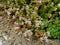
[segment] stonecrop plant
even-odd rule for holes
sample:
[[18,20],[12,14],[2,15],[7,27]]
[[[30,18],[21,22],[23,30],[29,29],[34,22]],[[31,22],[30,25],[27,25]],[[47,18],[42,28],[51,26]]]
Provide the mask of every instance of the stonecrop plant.
[[[9,18],[16,26],[15,28],[16,30],[21,30],[24,34],[26,36],[26,34],[25,33],[26,33],[26,31],[28,32],[30,30],[32,32],[32,34],[29,34],[29,36],[27,35],[28,38],[30,35],[34,35],[37,38],[44,36],[45,33],[49,34],[50,33],[50,36],[47,35],[47,37],[56,39],[57,38],[60,39],[60,0],[0,0],[0,13],[2,11],[2,12],[6,12],[8,17],[9,16]],[[27,30],[28,30],[28,31]],[[24,33],[25,32],[25,33]],[[48,32],[48,33],[47,32]],[[27,33],[28,34],[28,33]]]

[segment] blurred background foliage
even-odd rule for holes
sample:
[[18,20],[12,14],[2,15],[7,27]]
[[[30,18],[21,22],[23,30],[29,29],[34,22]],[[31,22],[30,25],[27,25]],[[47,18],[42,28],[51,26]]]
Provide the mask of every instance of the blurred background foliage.
[[[30,17],[33,10],[35,13],[33,16],[34,18],[33,17],[32,21],[34,24],[34,19],[35,21],[36,17],[41,17],[43,19],[42,22],[43,25],[40,25],[39,28],[38,26],[39,30],[50,31],[51,35],[51,38],[60,38],[60,0],[0,0],[0,3],[9,5],[11,4],[15,4],[19,6],[20,6],[20,14],[25,15],[25,12],[22,10],[23,6],[26,10],[26,12]],[[34,26],[28,27],[33,30],[31,31],[34,31]],[[38,2],[41,1],[41,3]],[[7,4],[7,3],[8,3],[9,4]],[[26,8],[26,6],[27,6],[27,7]],[[35,8],[36,7],[38,8]]]

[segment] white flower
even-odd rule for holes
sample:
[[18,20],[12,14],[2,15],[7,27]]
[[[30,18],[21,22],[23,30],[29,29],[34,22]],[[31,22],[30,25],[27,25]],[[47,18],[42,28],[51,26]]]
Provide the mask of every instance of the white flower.
[[43,0],[38,0],[39,3],[42,3]]
[[35,10],[34,12],[33,10],[32,14],[36,14]]
[[13,28],[16,30],[17,30],[20,28],[18,27]]
[[20,16],[19,19],[20,20],[27,20],[25,18]]
[[8,11],[7,14],[10,15],[12,13]]
[[11,37],[9,37],[9,40],[11,40]]
[[50,36],[50,32],[48,30],[47,35]]
[[40,3],[43,1],[38,1]]
[[19,9],[20,8],[16,8],[17,12]]
[[49,42],[48,37],[45,36],[44,39],[47,44]]
[[7,10],[9,11],[12,11],[13,9],[11,7]]
[[40,37],[39,39],[42,44],[44,40],[44,37]]
[[35,7],[36,10],[38,10],[38,7]]
[[39,25],[39,23],[37,23],[36,26],[37,28]]
[[28,4],[26,7],[27,11],[29,8]]
[[21,25],[24,25],[24,22],[21,22]]
[[28,4],[26,7],[27,8],[29,8]]
[[27,30],[26,32],[25,30],[24,36],[26,37],[28,37],[26,36],[31,37],[32,34],[34,34],[30,31],[32,30]]
[[41,37],[40,36],[40,40],[43,40],[45,38]]
[[26,20],[26,18],[22,17],[22,20]]
[[56,5],[58,6],[59,7],[60,7],[60,3]]
[[28,21],[28,24],[31,24],[31,21]]
[[13,10],[16,10],[15,6],[14,8],[13,6]]
[[39,20],[36,20],[36,27],[37,27],[43,22],[41,20],[37,21]]
[[54,5],[54,2],[52,2],[51,5]]
[[15,19],[16,18],[13,14],[13,19]]
[[22,32],[21,30],[18,34],[18,35],[22,34]]
[[50,32],[49,31],[45,33],[44,32],[44,36],[50,37],[48,36],[50,36]]
[[22,20],[22,17],[20,15],[19,20]]
[[5,40],[8,40],[8,37],[4,35],[5,36],[3,36]]
[[48,37],[47,38],[45,35],[44,40],[47,40]]
[[31,24],[31,21],[27,20],[24,22],[27,24]]
[[16,22],[14,22],[15,25],[20,25]]
[[16,15],[17,14],[20,12],[16,11]]

